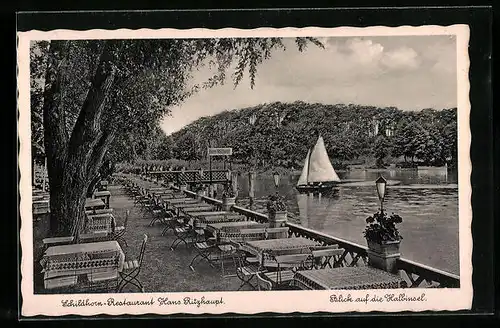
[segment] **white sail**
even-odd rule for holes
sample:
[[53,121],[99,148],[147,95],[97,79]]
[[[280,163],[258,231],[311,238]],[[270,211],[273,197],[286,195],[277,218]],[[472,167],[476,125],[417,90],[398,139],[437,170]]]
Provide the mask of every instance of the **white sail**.
[[307,182],[313,183],[318,182],[327,182],[331,181],[340,182],[340,179],[336,173],[331,163],[329,158],[325,147],[323,138],[320,135],[316,144],[311,152],[309,160],[309,164],[308,169],[309,173],[307,178]]
[[310,153],[310,149],[309,149],[307,154],[303,168],[303,169],[299,178],[297,185],[306,185],[308,182],[309,161]]

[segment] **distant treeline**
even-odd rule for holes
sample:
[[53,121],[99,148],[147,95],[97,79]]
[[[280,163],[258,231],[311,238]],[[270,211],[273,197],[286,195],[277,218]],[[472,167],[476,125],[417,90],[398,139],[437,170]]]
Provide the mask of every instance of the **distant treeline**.
[[161,136],[152,149],[142,158],[161,160],[172,158],[188,161],[197,161],[206,158],[207,147],[233,147],[232,162],[246,165],[256,165],[261,168],[276,166],[295,169],[301,167],[308,149],[313,146],[319,133],[323,136],[328,153],[335,167],[341,167],[347,163],[367,164],[381,166],[397,158],[403,166],[411,166],[417,163],[424,165],[455,165],[457,157],[457,113],[456,108],[438,110],[428,109],[417,111],[403,111],[393,107],[379,108],[371,106],[349,105],[338,104],[334,105],[312,104],[299,101],[292,103],[278,102],[235,110],[226,111],[210,117],[203,117],[170,136]]

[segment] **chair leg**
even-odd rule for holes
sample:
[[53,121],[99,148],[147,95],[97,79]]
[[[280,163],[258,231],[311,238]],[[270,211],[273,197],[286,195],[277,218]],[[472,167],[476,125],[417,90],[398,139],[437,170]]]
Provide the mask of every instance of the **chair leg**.
[[137,277],[139,273],[138,270],[133,276],[133,272],[129,274],[121,274],[122,280],[117,288],[117,291],[120,292],[129,284],[131,284],[138,288],[142,292],[144,292],[144,288],[142,284],[137,278]]
[[120,235],[118,236],[116,236],[115,240],[121,245],[123,243],[125,247],[128,247],[128,245],[125,239]]

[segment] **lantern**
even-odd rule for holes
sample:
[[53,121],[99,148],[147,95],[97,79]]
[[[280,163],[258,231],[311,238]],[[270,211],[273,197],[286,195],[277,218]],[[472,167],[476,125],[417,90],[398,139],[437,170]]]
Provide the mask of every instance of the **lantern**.
[[273,174],[274,182],[276,188],[278,188],[279,187],[280,177],[279,173],[275,171]]
[[379,176],[379,177],[375,182],[377,190],[378,197],[380,202],[380,208],[382,212],[383,210],[383,203],[385,196],[387,181],[383,176]]

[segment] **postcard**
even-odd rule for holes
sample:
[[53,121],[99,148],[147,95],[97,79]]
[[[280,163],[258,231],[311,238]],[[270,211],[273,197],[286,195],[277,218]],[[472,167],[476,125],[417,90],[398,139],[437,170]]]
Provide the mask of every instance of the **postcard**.
[[385,312],[471,309],[472,297],[471,172],[469,114],[469,28],[465,25],[441,26],[221,29],[58,30],[18,32],[18,66],[21,272],[22,316],[181,314],[333,313],[381,311]]

